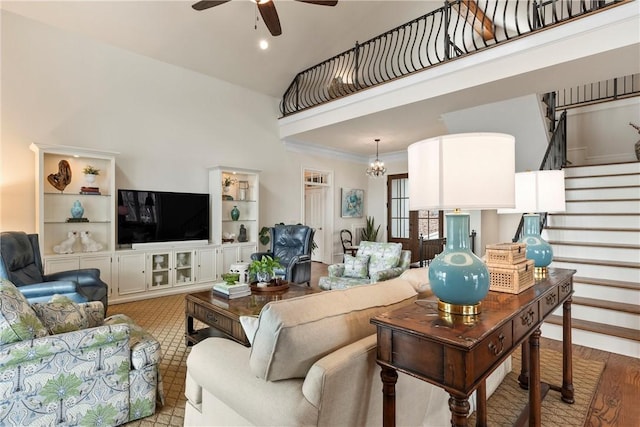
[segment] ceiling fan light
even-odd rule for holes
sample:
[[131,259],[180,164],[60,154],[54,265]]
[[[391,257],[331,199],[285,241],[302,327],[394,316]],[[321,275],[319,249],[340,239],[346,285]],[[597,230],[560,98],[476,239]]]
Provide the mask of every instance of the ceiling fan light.
[[260,49],[264,50],[268,49],[269,45],[268,41],[266,39],[262,39],[259,41],[259,45]]

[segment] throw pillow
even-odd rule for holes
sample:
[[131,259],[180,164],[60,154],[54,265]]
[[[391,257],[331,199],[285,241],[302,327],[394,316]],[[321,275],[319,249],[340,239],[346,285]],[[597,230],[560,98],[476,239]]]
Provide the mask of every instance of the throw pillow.
[[7,280],[3,279],[0,282],[0,345],[46,336],[47,331],[24,296],[17,288],[14,284]]
[[88,328],[88,320],[85,312],[79,305],[69,298],[61,295],[54,295],[49,303],[34,303],[32,306],[37,315],[46,327],[50,334],[57,334],[80,330]]
[[404,271],[399,277],[409,282],[419,294],[419,298],[425,298],[433,294],[431,290],[430,285],[428,274],[428,267],[421,268],[411,268]]
[[351,255],[345,254],[344,257],[344,263],[345,269],[343,275],[344,277],[357,278],[369,278],[368,273],[369,255],[356,255],[355,257]]
[[247,338],[250,344],[252,345],[257,329],[258,329],[259,321],[258,317],[248,316],[239,316],[239,320]]

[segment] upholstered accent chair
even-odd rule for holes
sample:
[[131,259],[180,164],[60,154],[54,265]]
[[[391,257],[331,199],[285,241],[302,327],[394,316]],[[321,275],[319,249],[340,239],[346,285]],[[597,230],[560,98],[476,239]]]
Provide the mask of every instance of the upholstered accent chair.
[[49,301],[54,294],[62,294],[77,302],[101,301],[106,314],[108,300],[108,286],[100,278],[100,271],[96,269],[83,269],[60,272],[46,275],[43,271],[43,267],[37,234],[27,234],[23,232],[10,231],[0,233],[0,279],[6,279],[12,282],[26,297],[30,303]]
[[251,255],[251,260],[260,260],[264,254],[278,259],[283,268],[274,272],[275,274],[284,276],[287,281],[294,283],[305,283],[310,284],[311,276],[311,255],[313,240],[314,230],[306,225],[277,225],[270,228],[271,244],[271,248],[269,252],[259,252]]
[[30,304],[22,293],[9,280],[0,280],[0,425],[118,425],[151,415],[156,411],[156,403],[162,404],[163,400],[159,369],[161,351],[159,342],[125,315],[117,315],[104,319],[104,311],[101,302],[77,303],[64,296],[54,296],[51,302]]
[[324,290],[340,289],[384,281],[398,276],[408,269],[411,261],[411,251],[403,250],[401,243],[390,243],[361,241],[355,256],[344,254],[344,263],[333,264],[328,267],[329,276],[319,278],[319,287]]

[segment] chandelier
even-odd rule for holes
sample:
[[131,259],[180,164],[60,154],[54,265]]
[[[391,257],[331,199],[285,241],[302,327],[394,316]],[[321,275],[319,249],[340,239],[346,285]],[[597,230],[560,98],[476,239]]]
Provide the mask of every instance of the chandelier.
[[383,162],[379,160],[378,151],[378,146],[380,139],[375,139],[376,145],[376,157],[375,161],[370,164],[366,171],[367,175],[371,177],[376,178],[382,176],[386,173],[386,169]]

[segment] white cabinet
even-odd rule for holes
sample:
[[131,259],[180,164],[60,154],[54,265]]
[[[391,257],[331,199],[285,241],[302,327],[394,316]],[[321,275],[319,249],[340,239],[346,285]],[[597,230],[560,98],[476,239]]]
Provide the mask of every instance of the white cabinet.
[[117,293],[116,297],[121,296],[139,293],[146,291],[146,255],[144,252],[132,251],[124,251],[116,253],[117,288]]
[[213,282],[218,280],[216,264],[216,247],[208,247],[196,250],[197,264],[197,269],[196,280],[198,283]]
[[[115,189],[115,157],[117,153],[64,146],[46,145],[33,143],[30,147],[36,156],[36,231],[39,236],[39,242],[45,273],[49,273],[86,268],[99,268],[100,278],[109,285],[111,294],[113,292],[112,257],[115,244],[115,206],[113,196]],[[89,183],[82,171],[88,167],[99,170],[98,176],[91,175],[95,180]],[[82,243],[90,241],[82,237],[89,237],[93,243],[86,248]]]
[[195,274],[196,260],[194,250],[177,250],[173,251],[161,251],[151,252],[147,254],[147,269],[148,273],[147,278],[147,287],[149,290],[156,289],[160,289],[175,286],[183,286],[195,283],[196,278]]
[[[80,256],[91,256],[101,252],[112,252],[115,248],[115,202],[113,196],[115,192],[115,157],[117,153],[64,146],[46,145],[33,143],[30,147],[36,156],[36,231],[39,235],[40,250],[43,257],[62,253],[66,254],[71,252]],[[79,235],[84,232],[98,245],[91,245],[90,252],[86,252]],[[86,179],[83,170],[88,167],[100,170],[93,183]],[[76,239],[69,238],[75,233]]]
[[44,268],[45,274],[50,274],[65,271],[81,269],[94,268],[100,270],[100,277],[109,287],[109,295],[114,294],[113,286],[112,263],[112,253],[96,253],[94,254],[59,256],[46,257],[44,260]]
[[231,243],[229,244],[224,244],[220,247],[218,260],[218,275],[230,271],[231,264],[242,263],[240,262],[250,263],[251,261],[250,255],[257,252],[257,243],[239,243],[237,244]]
[[[221,166],[217,166],[209,169],[209,183],[211,202],[211,239],[213,244],[228,244],[231,235],[234,243],[252,243],[257,246],[259,231],[259,171]],[[246,238],[244,242],[240,241],[241,229],[246,230]],[[234,215],[234,210],[238,215]]]

